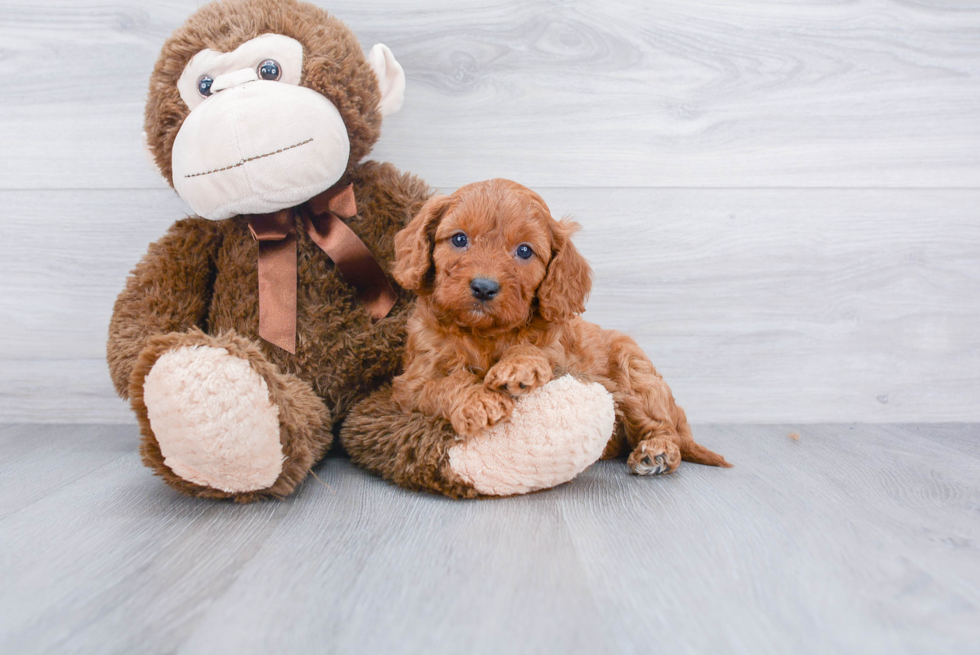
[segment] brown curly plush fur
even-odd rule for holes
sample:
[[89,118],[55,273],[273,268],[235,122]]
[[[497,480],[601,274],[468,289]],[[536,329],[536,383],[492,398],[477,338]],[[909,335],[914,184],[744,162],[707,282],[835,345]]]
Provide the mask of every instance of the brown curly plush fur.
[[[330,446],[333,430],[355,403],[392,378],[400,366],[404,345],[406,319],[414,298],[398,288],[398,301],[387,317],[373,321],[328,258],[297,224],[297,339],[295,356],[258,339],[257,243],[249,234],[247,216],[216,222],[193,217],[176,222],[136,266],[116,302],[109,328],[107,359],[116,391],[131,402],[143,433],[143,461],[179,491],[203,497],[231,497],[240,501],[289,494]],[[347,126],[351,147],[350,162],[342,183],[353,182],[359,213],[346,223],[366,243],[385,270],[391,270],[395,234],[417,213],[431,192],[422,181],[387,164],[361,161],[378,137],[381,123],[378,83],[353,33],[342,23],[314,6],[289,0],[232,0],[203,7],[167,40],[152,76],[146,115],[147,141],[168,181],[173,141],[188,111],[175,86],[189,58],[205,47],[228,52],[250,39],[269,31],[290,36],[304,43],[303,85],[321,92],[336,105]],[[282,448],[287,460],[280,478],[268,489],[234,495],[185,482],[165,465],[148,420],[142,398],[142,382],[154,362],[166,350],[193,343],[221,347],[246,360],[269,383],[270,399],[280,407]]]
[[[140,353],[152,335],[186,331],[196,326],[210,334],[233,330],[244,335],[258,334],[257,244],[248,233],[248,218],[241,217],[218,222],[195,218],[178,221],[163,238],[154,243],[128,279],[126,287],[117,300],[110,325],[108,355],[110,371],[118,392],[127,398],[130,374]],[[302,229],[297,229],[298,253],[297,342],[295,356],[263,341],[259,345],[264,356],[283,370],[310,382],[317,395],[328,401],[336,421],[342,418],[352,403],[390,377],[400,366],[410,295],[399,289],[399,300],[388,317],[374,322],[355,298],[354,289],[340,278],[332,263]],[[423,204],[429,189],[417,178],[399,173],[392,165],[367,162],[349,176],[357,191],[358,215],[346,222],[372,250],[384,269],[389,270],[393,259],[393,236]]]
[[355,463],[405,488],[442,494],[454,498],[476,498],[479,493],[452,471],[448,459],[448,452],[458,438],[451,425],[445,420],[418,412],[402,412],[391,399],[391,385],[387,385],[356,406],[344,423],[340,433],[341,442]]

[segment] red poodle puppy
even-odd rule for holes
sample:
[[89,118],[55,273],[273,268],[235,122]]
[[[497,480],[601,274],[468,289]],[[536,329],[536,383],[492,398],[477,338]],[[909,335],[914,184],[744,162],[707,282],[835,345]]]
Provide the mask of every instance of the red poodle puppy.
[[600,382],[615,398],[618,425],[603,456],[617,456],[628,443],[630,471],[644,476],[673,472],[683,460],[717,466],[730,466],[723,457],[694,442],[684,411],[676,403],[668,386],[634,340],[613,330],[604,330],[579,318],[591,288],[591,269],[569,239],[579,226],[566,220],[556,222],[540,195],[509,180],[498,179],[466,185],[450,196],[434,195],[406,228],[397,234],[394,276],[401,286],[420,295],[410,322],[404,373],[394,380],[393,397],[404,411],[417,410],[449,420],[459,435],[470,436],[509,417],[515,398],[545,384],[558,375],[568,373]]

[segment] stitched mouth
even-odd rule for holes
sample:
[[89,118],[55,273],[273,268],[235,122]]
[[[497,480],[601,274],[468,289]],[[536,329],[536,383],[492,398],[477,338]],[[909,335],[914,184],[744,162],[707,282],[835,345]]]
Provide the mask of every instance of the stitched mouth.
[[243,159],[236,163],[228,166],[203,172],[185,175],[184,178],[192,178],[229,170],[240,167],[249,162],[268,157],[305,145],[313,141],[313,137],[306,140],[280,149],[275,151]]

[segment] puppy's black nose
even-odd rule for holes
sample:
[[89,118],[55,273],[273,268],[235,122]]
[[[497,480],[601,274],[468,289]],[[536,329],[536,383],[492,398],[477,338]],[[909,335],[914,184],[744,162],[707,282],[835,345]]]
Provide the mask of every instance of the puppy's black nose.
[[500,286],[496,281],[488,278],[476,278],[472,280],[470,285],[473,296],[479,300],[484,301],[491,300],[499,292]]

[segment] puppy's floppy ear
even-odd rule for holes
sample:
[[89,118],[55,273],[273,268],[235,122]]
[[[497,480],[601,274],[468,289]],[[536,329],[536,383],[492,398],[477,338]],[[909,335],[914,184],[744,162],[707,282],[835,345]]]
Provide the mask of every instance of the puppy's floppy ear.
[[397,233],[395,240],[395,261],[393,269],[393,277],[406,290],[423,291],[432,265],[432,254],[434,234],[439,221],[452,202],[452,197],[437,194],[429,199],[420,211],[404,229]]
[[579,224],[566,220],[559,222],[552,220],[553,237],[552,255],[545,277],[537,291],[539,313],[546,321],[553,322],[567,320],[585,310],[585,304],[592,287],[592,272],[587,262],[571,242],[571,235],[580,228]]

